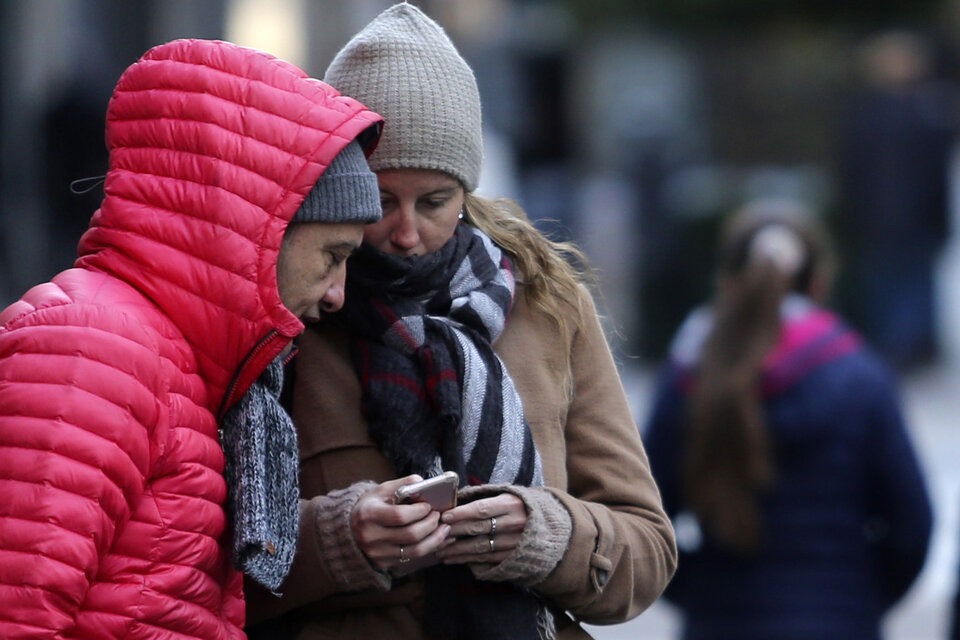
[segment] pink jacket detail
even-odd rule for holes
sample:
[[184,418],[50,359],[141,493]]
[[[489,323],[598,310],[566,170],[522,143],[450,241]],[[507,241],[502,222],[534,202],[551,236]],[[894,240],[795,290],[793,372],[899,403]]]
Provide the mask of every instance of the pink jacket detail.
[[287,223],[325,168],[346,144],[360,135],[370,153],[378,138],[381,117],[295,67],[263,53],[217,41],[179,40],[154,48],[122,75],[108,106],[106,135],[111,165],[105,181],[105,197],[81,242],[75,267],[32,289],[0,314],[0,610],[0,638],[243,638],[244,610],[241,576],[230,563],[223,454],[217,438],[217,418],[304,327],[281,303],[276,280],[276,260]]

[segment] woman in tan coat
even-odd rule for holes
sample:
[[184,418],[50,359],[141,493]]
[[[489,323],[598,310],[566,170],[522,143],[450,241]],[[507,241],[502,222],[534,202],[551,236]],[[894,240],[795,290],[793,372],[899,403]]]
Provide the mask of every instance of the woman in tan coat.
[[[514,204],[475,196],[482,155],[480,101],[473,74],[439,25],[406,2],[386,10],[346,45],[327,69],[326,81],[386,116],[384,134],[370,161],[380,184],[384,220],[366,229],[363,246],[349,261],[346,306],[336,319],[307,331],[300,342],[289,396],[301,447],[301,536],[294,567],[278,596],[248,588],[250,636],[276,637],[281,630],[296,638],[533,638],[586,637],[575,621],[609,625],[636,617],[662,593],[676,566],[676,544],[592,300],[568,258],[579,255],[573,247],[552,242],[539,233]],[[396,488],[446,470],[460,474],[459,505],[441,513],[425,503],[396,504]]]

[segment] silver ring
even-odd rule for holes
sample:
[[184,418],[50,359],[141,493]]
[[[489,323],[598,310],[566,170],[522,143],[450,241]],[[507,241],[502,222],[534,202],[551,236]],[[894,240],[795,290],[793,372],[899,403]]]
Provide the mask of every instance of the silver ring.
[[493,536],[491,535],[488,540],[489,546],[489,552],[492,552],[491,553],[495,551],[495,541]]
[[399,550],[400,548],[399,557],[399,563],[402,564],[406,563],[410,561],[410,558],[404,556],[404,547],[400,545]]
[[494,535],[495,535],[497,526],[497,521],[496,517],[491,517],[490,520],[490,530],[489,534],[492,539]]

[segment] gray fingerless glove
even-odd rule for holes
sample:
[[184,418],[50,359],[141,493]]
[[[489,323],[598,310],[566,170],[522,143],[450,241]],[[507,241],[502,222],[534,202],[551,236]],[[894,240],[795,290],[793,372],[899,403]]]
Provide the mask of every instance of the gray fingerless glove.
[[508,581],[526,587],[532,587],[544,580],[561,560],[568,546],[572,531],[572,519],[565,506],[546,489],[513,485],[481,485],[462,489],[459,494],[462,503],[501,493],[512,493],[523,500],[527,513],[527,522],[517,546],[511,554],[500,563],[491,567],[480,565],[470,566],[476,579],[487,581]]
[[333,491],[325,495],[316,497],[310,501],[315,513],[315,538],[319,553],[324,560],[333,580],[342,590],[355,591],[370,589],[386,591],[391,588],[392,580],[388,573],[379,571],[371,564],[356,543],[350,523],[350,517],[353,509],[360,497],[368,491],[377,486],[375,482],[359,482],[344,489]]

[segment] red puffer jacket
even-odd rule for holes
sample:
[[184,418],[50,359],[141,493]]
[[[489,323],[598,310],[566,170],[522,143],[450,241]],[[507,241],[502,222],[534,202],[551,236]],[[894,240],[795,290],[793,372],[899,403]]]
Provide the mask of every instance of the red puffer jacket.
[[345,145],[360,135],[369,153],[378,139],[381,117],[293,66],[265,54],[219,41],[180,40],[154,48],[122,75],[109,104],[106,135],[111,158],[104,199],[80,245],[75,267],[36,287],[0,315],[0,638],[241,638],[244,615],[241,575],[230,565],[224,458],[217,436],[217,418],[304,327],[280,302],[276,276],[277,257],[287,223],[328,164]]

